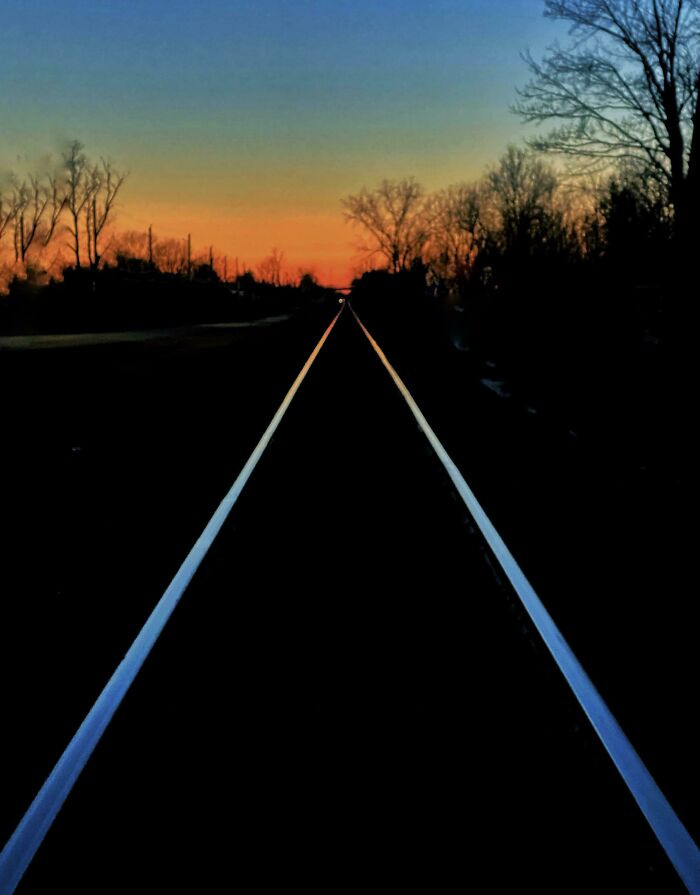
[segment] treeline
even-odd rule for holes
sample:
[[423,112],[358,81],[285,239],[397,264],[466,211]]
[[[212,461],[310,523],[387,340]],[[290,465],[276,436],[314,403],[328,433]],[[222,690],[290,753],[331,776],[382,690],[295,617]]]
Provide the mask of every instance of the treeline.
[[534,278],[551,279],[554,274],[581,264],[604,266],[607,274],[621,274],[637,283],[649,284],[667,279],[673,241],[673,215],[660,190],[632,166],[621,167],[605,178],[590,180],[562,177],[552,166],[530,151],[512,146],[479,182],[455,184],[430,195],[415,179],[385,180],[374,190],[365,189],[343,201],[346,218],[361,229],[365,237],[358,245],[369,267],[382,267],[394,274],[423,264],[428,282],[438,294],[447,295],[455,302],[486,286],[502,288],[517,280],[519,285]]
[[170,237],[162,238],[155,235],[150,227],[147,231],[132,230],[115,233],[110,241],[109,261],[117,266],[158,270],[162,273],[204,278],[214,277],[237,288],[249,288],[253,282],[260,286],[308,286],[317,282],[313,270],[298,269],[294,275],[285,263],[285,253],[276,247],[253,268],[237,257],[230,259],[228,255],[219,253],[211,246],[205,251],[192,252],[190,236],[180,239]]
[[[364,248],[390,272],[406,280],[407,293],[443,299],[454,343],[502,369],[514,386],[540,396],[557,392],[573,406],[588,389],[591,403],[612,393],[616,384],[649,382],[646,407],[659,400],[659,343],[666,338],[674,387],[665,398],[687,406],[695,374],[694,311],[695,254],[700,243],[700,5],[682,0],[544,0],[544,16],[562,23],[567,32],[538,58],[524,54],[531,80],[520,89],[514,110],[524,121],[553,128],[530,141],[530,150],[552,154],[563,167],[557,170],[531,151],[512,149],[476,184],[454,186],[429,197],[414,180],[390,181],[345,199],[345,212],[367,237]],[[369,289],[366,277],[360,292],[389,295],[395,288]],[[426,320],[442,303],[430,300],[419,317]]]
[[361,245],[373,267],[354,282],[353,301],[400,362],[410,369],[420,363],[427,378],[432,368],[450,367],[447,377],[476,376],[501,382],[500,393],[512,395],[519,407],[544,408],[574,431],[599,426],[602,412],[616,431],[635,404],[640,413],[658,385],[659,346],[677,258],[673,211],[661,190],[634,165],[619,166],[603,177],[571,179],[530,150],[510,147],[479,181],[454,185],[429,194],[414,179],[389,180],[344,199],[345,214],[363,233]]

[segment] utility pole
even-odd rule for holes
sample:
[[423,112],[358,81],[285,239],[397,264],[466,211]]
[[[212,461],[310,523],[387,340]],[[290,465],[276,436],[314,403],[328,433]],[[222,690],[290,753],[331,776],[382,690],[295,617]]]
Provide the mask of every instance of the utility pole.
[[153,252],[152,231],[152,227],[153,226],[149,225],[148,232],[148,258],[149,266],[152,266],[153,262]]
[[223,267],[223,279],[226,284],[227,280],[227,257],[225,254],[224,258]]
[[209,252],[209,262],[210,270],[213,274],[213,246],[210,245]]
[[188,278],[192,278],[191,259],[191,234],[188,234],[187,239],[187,272]]

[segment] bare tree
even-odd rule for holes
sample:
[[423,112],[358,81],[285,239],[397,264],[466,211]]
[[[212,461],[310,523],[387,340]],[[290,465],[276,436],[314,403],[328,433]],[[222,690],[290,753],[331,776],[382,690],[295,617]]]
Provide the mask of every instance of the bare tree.
[[14,224],[17,213],[17,197],[16,190],[8,195],[0,194],[0,242],[4,235]]
[[12,184],[12,192],[0,193],[0,239],[12,228],[15,257],[15,262],[24,262],[31,246],[40,244],[44,248],[48,246],[55,232],[56,227],[65,206],[65,200],[61,180],[55,175],[50,173],[45,175],[30,174],[19,182],[12,174],[8,182]]
[[664,185],[682,229],[700,203],[700,5],[699,0],[545,0],[545,16],[569,22],[573,43],[567,48],[551,47],[540,63],[526,55],[533,78],[520,94],[516,109],[528,122],[561,121],[549,135],[532,142],[534,147],[601,163],[626,159],[642,163],[646,171]]
[[14,237],[15,261],[25,262],[28,250],[37,236],[43,218],[49,204],[49,196],[36,175],[30,175],[28,179],[18,184],[15,191],[15,198],[16,214],[14,220]]
[[68,212],[70,220],[68,230],[72,237],[71,248],[74,253],[76,267],[81,268],[80,237],[81,216],[91,197],[91,188],[89,164],[87,158],[83,152],[83,144],[77,140],[73,140],[63,156],[66,185],[65,190],[65,206]]
[[430,219],[428,211],[428,203],[423,187],[412,178],[399,181],[383,180],[377,188],[371,191],[364,188],[357,194],[348,197],[342,201],[346,220],[359,225],[366,231],[370,241],[361,243],[359,248],[369,256],[381,254],[392,272],[408,269],[414,260],[421,257],[430,235]]
[[148,234],[145,232],[133,230],[118,232],[109,243],[109,250],[104,252],[104,257],[108,257],[111,262],[115,261],[119,256],[130,258],[137,258],[145,260],[148,258]]
[[565,193],[553,168],[525,149],[510,146],[497,164],[488,171],[485,183],[489,201],[482,217],[487,223],[485,241],[487,263],[494,263],[512,272],[530,266],[534,260],[540,262],[557,258],[560,262],[579,259],[581,252],[582,229],[584,224],[584,206],[580,203],[572,203],[572,196]]
[[90,168],[86,183],[86,190],[89,198],[86,204],[86,228],[89,260],[92,267],[98,268],[101,257],[99,246],[99,240],[112,213],[117,195],[127,176],[126,172],[118,171],[109,160],[101,159],[100,164]]
[[56,175],[48,174],[46,180],[46,184],[44,188],[47,199],[47,215],[48,219],[42,242],[43,246],[46,247],[52,239],[58,222],[66,206],[66,197],[64,185]]
[[284,253],[275,247],[272,250],[270,255],[265,258],[258,264],[257,269],[258,274],[261,280],[276,286],[282,285],[282,266],[284,257]]
[[501,229],[508,245],[521,244],[530,240],[541,227],[549,211],[557,185],[557,178],[551,168],[525,150],[510,145],[497,165],[488,172],[486,180],[487,187],[499,217]]
[[96,266],[93,248],[93,204],[100,185],[100,174],[98,166],[90,164],[87,166],[84,188],[85,196],[86,200],[84,204],[84,226],[86,241],[86,248],[88,261],[90,268],[94,270]]
[[431,232],[429,248],[430,265],[439,277],[458,284],[466,282],[470,278],[477,253],[483,244],[484,234],[483,210],[484,190],[480,185],[457,184],[435,193],[431,200]]
[[669,262],[668,249],[671,244],[673,221],[664,193],[655,182],[641,176],[636,168],[626,169],[622,167],[600,190],[584,236],[593,253],[606,260],[612,267],[621,266],[628,281],[632,270],[635,276],[642,274],[647,277],[660,273]]
[[186,251],[183,247],[182,240],[171,238],[156,240],[153,246],[153,258],[159,270],[166,273],[183,274],[187,272],[188,264]]

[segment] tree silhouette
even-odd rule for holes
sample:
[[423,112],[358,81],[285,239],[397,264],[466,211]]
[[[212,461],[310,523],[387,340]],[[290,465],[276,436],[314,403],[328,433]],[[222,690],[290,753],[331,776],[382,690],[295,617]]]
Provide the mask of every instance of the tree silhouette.
[[668,247],[671,241],[671,223],[668,207],[660,191],[654,183],[639,176],[637,171],[623,169],[610,179],[605,189],[599,197],[597,210],[601,221],[605,261],[608,267],[619,272],[627,282],[633,270],[635,276],[653,280],[655,275],[663,272],[668,259]]
[[422,186],[412,178],[398,181],[383,180],[377,188],[371,191],[364,188],[358,194],[347,197],[342,202],[347,220],[361,226],[370,237],[369,242],[360,244],[360,249],[370,255],[381,254],[385,259],[390,270],[395,273],[401,270],[408,270],[415,259],[420,258],[430,235],[428,203]]
[[552,202],[557,185],[557,179],[552,169],[537,158],[520,148],[509,146],[497,165],[490,170],[487,176],[487,187],[499,219],[503,251],[515,250],[521,253],[531,251],[535,244],[545,238],[552,216]]
[[100,164],[91,166],[85,188],[89,198],[85,205],[86,213],[86,227],[88,254],[91,266],[97,269],[101,256],[99,250],[99,240],[113,210],[117,195],[127,176],[126,172],[118,171],[111,162],[101,158]]
[[29,249],[36,238],[41,224],[49,205],[51,195],[42,185],[37,176],[30,175],[28,179],[18,184],[15,191],[15,205],[16,211],[14,221],[15,226],[14,235],[15,260],[24,263]]
[[485,233],[483,217],[484,192],[483,185],[455,184],[435,193],[431,199],[431,231],[429,251],[430,267],[436,275],[457,285],[464,285],[471,275],[476,257],[483,244]]
[[46,209],[48,218],[48,222],[43,237],[42,243],[44,247],[48,246],[54,234],[58,222],[66,206],[66,197],[63,185],[59,178],[54,175],[50,174],[46,178],[46,182],[44,189],[47,200],[47,205]]
[[545,16],[569,22],[572,42],[568,48],[551,47],[540,63],[525,55],[533,77],[522,91],[516,109],[528,122],[562,121],[549,135],[531,142],[535,148],[563,153],[600,164],[629,159],[643,166],[646,173],[663,184],[675,209],[679,231],[696,230],[700,190],[700,3],[696,0],[545,0]]
[[66,185],[65,203],[70,219],[68,230],[72,237],[71,247],[75,257],[75,264],[76,268],[81,268],[80,243],[80,220],[84,209],[91,197],[91,188],[89,167],[87,158],[83,152],[83,144],[77,140],[73,140],[63,156]]
[[16,190],[8,195],[0,193],[0,242],[5,234],[14,224],[18,213],[17,202],[18,197]]
[[152,252],[154,261],[159,270],[166,273],[179,274],[183,274],[187,273],[188,267],[187,256],[182,241],[174,238],[165,238],[156,240]]
[[284,253],[276,248],[271,249],[271,254],[265,258],[258,264],[257,269],[261,281],[277,286],[281,285],[282,279],[282,268],[284,257]]

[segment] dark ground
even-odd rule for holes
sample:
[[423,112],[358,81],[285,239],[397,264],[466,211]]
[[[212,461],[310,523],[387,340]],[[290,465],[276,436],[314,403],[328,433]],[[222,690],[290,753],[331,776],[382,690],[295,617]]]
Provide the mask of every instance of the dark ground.
[[[511,597],[485,561],[481,545],[426,442],[350,315],[344,314],[227,523],[47,838],[18,892],[205,891],[238,885],[254,891],[291,885],[319,891],[384,885],[511,891],[675,892],[682,887]],[[248,455],[331,316],[330,312],[264,329],[185,338],[170,343],[4,353],[0,360],[6,391],[4,440],[2,654],[4,688],[3,799],[0,838],[6,838]],[[624,481],[613,492],[597,477],[602,464],[477,386],[450,391],[434,358],[409,351],[410,369],[396,364],[596,682],[693,833],[699,833],[692,702],[697,682],[687,604],[680,597],[683,567],[669,546],[675,534],[655,489]]]

